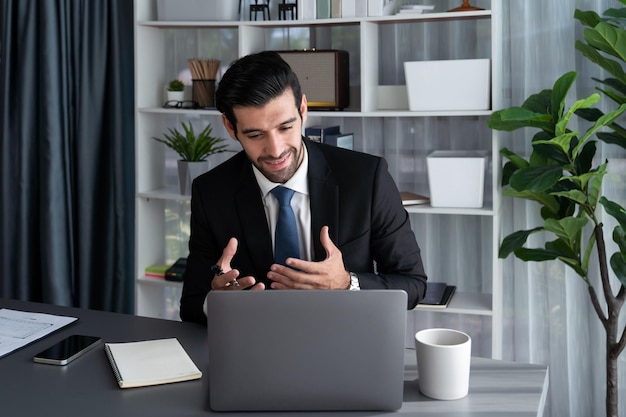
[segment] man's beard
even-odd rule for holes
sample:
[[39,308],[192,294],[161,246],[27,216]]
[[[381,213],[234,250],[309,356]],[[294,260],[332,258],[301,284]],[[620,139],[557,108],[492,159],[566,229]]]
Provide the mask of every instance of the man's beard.
[[[279,183],[283,184],[293,177],[299,166],[300,165],[304,149],[304,145],[301,141],[300,151],[299,153],[297,148],[291,147],[287,150],[278,158],[261,157],[257,161],[253,161],[253,163],[262,174],[269,180],[274,183]],[[263,162],[279,160],[285,158],[290,153],[293,155],[291,164],[280,171],[269,171],[264,169],[265,163]]]

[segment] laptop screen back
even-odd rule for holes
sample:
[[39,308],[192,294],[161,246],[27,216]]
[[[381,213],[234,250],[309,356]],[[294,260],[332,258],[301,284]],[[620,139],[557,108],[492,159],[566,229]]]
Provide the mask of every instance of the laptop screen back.
[[216,291],[208,294],[208,327],[210,406],[215,411],[377,410],[395,410],[402,406],[404,370],[404,349],[406,325],[406,292],[397,290],[326,291]]

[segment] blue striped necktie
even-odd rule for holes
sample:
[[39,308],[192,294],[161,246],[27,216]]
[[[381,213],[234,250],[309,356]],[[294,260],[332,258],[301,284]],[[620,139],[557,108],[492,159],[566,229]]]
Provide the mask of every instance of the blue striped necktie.
[[290,257],[296,258],[300,257],[298,233],[297,225],[294,213],[291,207],[290,203],[295,191],[282,186],[278,186],[270,191],[278,200],[280,205],[275,232],[275,246],[274,250],[275,258],[275,262],[279,264],[286,265],[285,260]]

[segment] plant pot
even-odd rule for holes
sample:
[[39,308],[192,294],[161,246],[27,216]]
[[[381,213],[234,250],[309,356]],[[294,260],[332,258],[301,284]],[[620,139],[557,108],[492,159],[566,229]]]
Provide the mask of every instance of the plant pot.
[[167,94],[167,101],[179,101],[179,102],[184,100],[184,91],[169,91],[168,89]]
[[207,160],[195,162],[191,162],[182,160],[177,160],[178,166],[179,181],[180,193],[184,195],[191,195],[191,186],[194,179],[198,176],[208,171],[209,169],[209,161]]

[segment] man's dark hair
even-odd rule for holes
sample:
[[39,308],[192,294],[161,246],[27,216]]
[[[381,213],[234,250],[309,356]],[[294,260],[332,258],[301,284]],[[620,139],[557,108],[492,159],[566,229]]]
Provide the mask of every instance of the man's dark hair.
[[265,51],[245,56],[233,62],[220,81],[215,96],[217,110],[224,114],[236,131],[236,119],[233,112],[234,106],[251,107],[262,106],[282,94],[289,88],[294,92],[295,104],[299,114],[302,97],[301,86],[296,75],[288,64],[275,51]]

